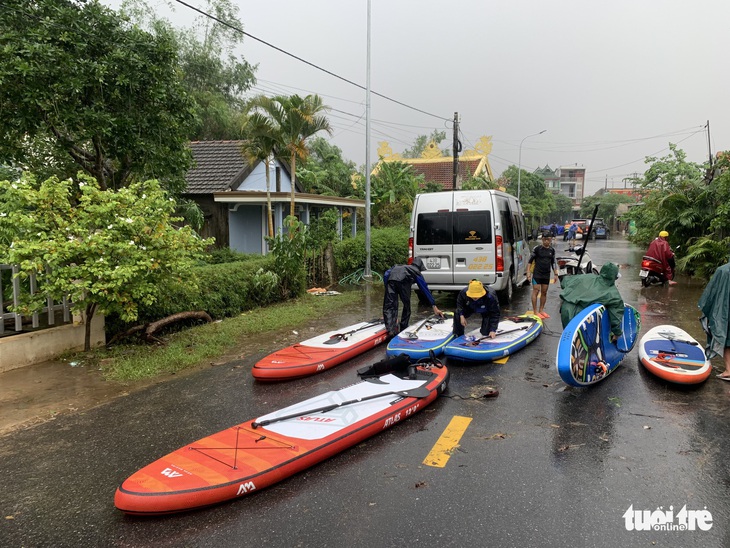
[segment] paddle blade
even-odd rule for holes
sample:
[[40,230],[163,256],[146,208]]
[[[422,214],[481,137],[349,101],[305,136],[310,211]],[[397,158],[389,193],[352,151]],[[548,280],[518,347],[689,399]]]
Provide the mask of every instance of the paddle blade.
[[423,386],[407,390],[393,392],[396,394],[406,397],[423,398],[427,397],[431,394],[430,390]]
[[324,341],[323,344],[326,344],[331,345],[336,344],[343,340],[345,340],[345,336],[341,334],[336,334],[331,336],[328,340]]

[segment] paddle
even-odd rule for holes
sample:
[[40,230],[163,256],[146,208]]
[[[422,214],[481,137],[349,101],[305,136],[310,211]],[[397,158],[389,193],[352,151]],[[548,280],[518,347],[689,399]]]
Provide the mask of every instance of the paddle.
[[328,345],[336,344],[342,340],[346,341],[349,336],[357,332],[374,326],[378,324],[383,323],[383,319],[373,319],[365,325],[359,328],[350,331],[345,333],[340,333],[334,334],[327,340],[322,344],[330,344]]
[[389,395],[398,395],[404,397],[424,398],[430,395],[431,391],[423,386],[407,390],[391,391],[375,394],[324,406],[318,408],[306,410],[279,417],[263,420],[259,422],[252,422],[251,427],[254,429],[274,423],[310,414],[319,413],[324,413],[340,407],[357,403]]
[[[407,338],[411,340],[419,339],[418,338],[417,332],[429,322],[435,319],[437,317],[434,315],[429,317],[425,320],[413,331],[406,333]],[[427,327],[428,330],[431,327]]]
[[[523,330],[527,330],[530,326],[525,325],[518,328],[514,328],[509,330],[499,330],[494,334],[497,336],[514,332]],[[489,335],[487,335],[473,341],[470,341],[466,343],[461,343],[461,346],[477,346],[480,341],[490,338]]]
[[593,224],[600,204],[596,204],[594,209],[588,231],[584,238],[584,242],[581,251],[578,261],[576,269],[578,273],[580,270],[580,266],[585,253],[585,249],[587,246],[588,241],[593,229]]

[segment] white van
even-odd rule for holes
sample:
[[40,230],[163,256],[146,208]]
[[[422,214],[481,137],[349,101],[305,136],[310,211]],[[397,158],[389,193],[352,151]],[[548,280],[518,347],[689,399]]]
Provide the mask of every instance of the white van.
[[421,257],[427,267],[423,274],[431,290],[461,291],[474,278],[495,289],[503,303],[511,302],[513,289],[526,281],[525,268],[530,255],[524,217],[519,201],[512,195],[497,190],[471,190],[420,194],[416,196],[411,220],[409,245],[410,257]]

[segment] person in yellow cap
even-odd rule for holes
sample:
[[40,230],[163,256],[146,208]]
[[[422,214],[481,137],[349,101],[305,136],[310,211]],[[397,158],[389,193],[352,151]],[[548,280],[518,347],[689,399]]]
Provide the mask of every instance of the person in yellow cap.
[[664,270],[664,274],[670,285],[675,285],[677,282],[673,282],[675,265],[675,256],[668,241],[669,233],[663,229],[656,238],[652,241],[645,255],[656,259],[661,262]]
[[484,286],[482,282],[475,280],[471,280],[468,286],[461,290],[457,296],[456,309],[454,316],[453,331],[455,337],[463,336],[468,317],[475,313],[482,315],[482,320],[480,332],[484,336],[495,337],[500,318],[500,312],[498,300],[493,290]]

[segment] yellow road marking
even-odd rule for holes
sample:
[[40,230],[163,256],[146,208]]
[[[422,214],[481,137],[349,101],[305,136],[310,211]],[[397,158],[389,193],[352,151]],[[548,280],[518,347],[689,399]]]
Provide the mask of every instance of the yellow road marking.
[[472,420],[471,418],[458,416],[454,416],[423,462],[426,466],[441,467],[445,467],[452,453],[458,446],[461,438]]
[[502,358],[497,360],[493,360],[493,363],[504,364],[509,360],[509,356],[506,356]]

